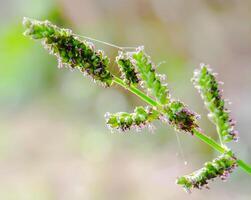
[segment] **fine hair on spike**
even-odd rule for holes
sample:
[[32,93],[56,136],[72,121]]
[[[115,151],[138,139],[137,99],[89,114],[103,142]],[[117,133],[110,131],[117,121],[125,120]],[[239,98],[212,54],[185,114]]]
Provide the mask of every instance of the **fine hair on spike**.
[[109,46],[112,47],[116,48],[122,51],[127,50],[125,51],[130,50],[134,50],[138,47],[123,47],[110,43],[96,39],[95,39],[91,37],[84,36],[76,34],[74,34],[75,36],[89,40],[95,42],[101,43]]

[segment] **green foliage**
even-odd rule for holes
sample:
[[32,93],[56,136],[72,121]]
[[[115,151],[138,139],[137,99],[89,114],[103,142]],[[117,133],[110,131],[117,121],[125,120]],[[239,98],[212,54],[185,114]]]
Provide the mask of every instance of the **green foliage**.
[[194,74],[194,76],[192,80],[195,86],[199,91],[204,101],[205,105],[209,111],[210,112],[208,115],[209,119],[216,125],[218,133],[222,142],[228,142],[233,141],[231,140],[237,141],[238,137],[238,133],[234,128],[235,123],[231,118],[229,114],[229,110],[225,107],[225,102],[223,98],[222,97],[222,92],[219,88],[219,84],[216,79],[214,74],[213,74],[211,69],[207,66],[203,64],[202,64],[200,70],[196,70]]
[[[26,29],[25,35],[35,39],[42,39],[46,48],[53,54],[57,56],[60,67],[64,65],[72,69],[78,68],[82,72],[90,76],[96,81],[103,83],[106,87],[116,83],[139,97],[152,107],[136,107],[133,113],[120,112],[115,114],[106,113],[106,120],[107,126],[111,129],[116,129],[122,131],[126,131],[132,128],[136,128],[136,130],[140,130],[145,127],[152,127],[151,124],[154,120],[168,121],[170,125],[178,131],[183,131],[195,136],[222,154],[222,155],[211,162],[206,163],[203,168],[189,175],[178,178],[177,183],[181,185],[188,191],[193,188],[200,188],[208,183],[209,180],[218,177],[225,179],[230,172],[238,165],[247,172],[251,174],[251,167],[241,160],[237,160],[226,146],[219,144],[208,136],[204,135],[202,130],[198,125],[197,120],[198,116],[185,105],[182,102],[172,99],[169,93],[167,85],[164,81],[163,75],[157,74],[155,67],[149,56],[145,53],[142,47],[137,48],[134,52],[120,52],[116,60],[120,68],[122,80],[111,73],[108,68],[109,62],[108,58],[100,51],[96,51],[91,43],[81,40],[68,29],[61,29],[47,21],[38,21],[25,18],[24,25]],[[208,68],[203,65],[200,71],[196,71],[193,81],[201,93],[207,107],[209,109],[212,120],[216,125],[221,139],[224,142],[236,140],[236,132],[233,128],[233,123],[225,107],[225,103],[218,88],[218,84],[214,76]],[[146,88],[150,93],[149,95],[141,91],[138,87]],[[149,96],[151,95],[157,100],[154,100]]]

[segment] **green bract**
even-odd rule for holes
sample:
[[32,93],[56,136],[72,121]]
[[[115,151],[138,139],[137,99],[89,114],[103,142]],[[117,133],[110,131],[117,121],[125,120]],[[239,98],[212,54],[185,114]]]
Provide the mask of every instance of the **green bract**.
[[148,127],[148,128],[152,128],[151,123],[159,118],[159,113],[156,111],[151,107],[145,107],[147,108],[141,107],[136,107],[133,113],[120,112],[114,114],[106,113],[105,118],[106,116],[106,122],[108,127],[112,129],[117,129],[123,131],[129,130],[129,129],[133,128],[139,131],[143,128]]
[[234,130],[234,127],[235,123],[231,118],[229,114],[229,110],[225,107],[225,102],[223,98],[222,97],[222,92],[219,88],[219,84],[216,80],[215,75],[213,74],[211,69],[207,66],[203,64],[202,64],[200,70],[196,70],[194,74],[194,76],[192,80],[195,86],[199,91],[204,101],[206,106],[210,113],[208,115],[212,122],[216,125],[218,134],[219,134],[222,143],[227,142],[234,140],[236,141],[238,138],[238,134],[236,130]]
[[73,69],[77,68],[86,75],[90,76],[94,81],[98,81],[106,86],[110,86],[112,82],[113,77],[109,71],[108,72],[109,59],[104,55],[102,51],[96,51],[93,44],[82,40],[78,37],[72,33],[72,31],[68,29],[62,29],[52,24],[48,21],[40,21],[24,18],[23,23],[26,29],[23,35],[29,36],[34,39],[42,39],[45,47],[49,52],[57,57],[59,63],[59,67],[65,66]]
[[210,162],[205,163],[203,168],[200,169],[196,171],[191,174],[180,177],[177,180],[177,184],[183,186],[185,190],[189,192],[192,188],[196,188],[200,189],[204,186],[208,187],[207,185],[209,180],[219,177],[223,180],[225,180],[236,166],[237,166],[236,158],[233,156],[231,152],[230,152],[223,154],[217,158]]

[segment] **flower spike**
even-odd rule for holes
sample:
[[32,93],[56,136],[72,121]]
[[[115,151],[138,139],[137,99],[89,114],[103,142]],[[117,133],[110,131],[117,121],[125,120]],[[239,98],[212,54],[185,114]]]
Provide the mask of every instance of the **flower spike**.
[[128,53],[127,51],[127,53],[120,51],[118,56],[116,58],[116,62],[117,62],[122,75],[121,76],[126,84],[129,85],[133,84],[136,85],[139,83],[139,78],[137,76],[137,72],[135,71],[135,67],[131,61],[130,56]]
[[176,183],[182,186],[188,192],[190,192],[192,188],[196,188],[201,189],[205,185],[208,189],[209,187],[207,186],[209,180],[213,180],[214,178],[219,177],[223,180],[226,180],[230,173],[232,173],[233,169],[237,167],[237,165],[236,158],[232,155],[232,151],[227,153],[223,154],[217,158],[210,162],[205,163],[203,168],[200,169],[196,171],[191,174],[180,177],[177,179]]
[[162,121],[168,121],[170,125],[174,127],[176,130],[186,132],[193,134],[193,129],[198,127],[197,123],[198,115],[192,111],[189,110],[186,105],[179,101],[171,99],[171,96],[167,87],[167,84],[163,83],[163,79],[162,75],[156,73],[155,66],[151,61],[149,56],[145,53],[143,47],[139,47],[136,52],[131,53],[132,57],[133,63],[135,63],[135,67],[138,72],[138,77],[140,77],[141,81],[150,91],[156,98],[159,103],[163,108],[165,115],[161,115],[161,119],[165,119]]
[[107,126],[111,129],[116,129],[121,131],[125,131],[129,130],[133,128],[137,130],[141,130],[142,128],[147,127],[152,128],[151,122],[159,118],[159,113],[156,111],[151,107],[145,107],[147,108],[141,107],[136,107],[133,113],[120,112],[115,114],[106,113],[105,118],[106,116],[106,120]]
[[59,67],[65,66],[71,68],[71,69],[78,68],[81,72],[90,77],[95,81],[99,82],[106,86],[111,86],[113,77],[112,75],[107,68],[108,68],[109,60],[102,51],[96,51],[93,44],[89,42],[81,40],[74,34],[68,29],[63,29],[56,26],[52,24],[48,21],[39,21],[31,19],[24,18],[23,23],[26,29],[23,35],[29,36],[34,39],[42,39],[45,47],[49,52],[57,57],[59,63]]
[[163,83],[162,78],[161,76],[156,73],[154,64],[151,61],[150,57],[144,52],[144,48],[143,47],[139,47],[136,52],[133,52],[132,55],[133,62],[135,63],[136,69],[138,71],[139,77],[143,86],[145,86],[157,100],[160,104],[165,104],[169,103],[170,99],[169,92],[167,85],[168,84]]
[[164,110],[166,114],[169,124],[174,127],[177,131],[181,131],[193,134],[193,130],[196,128],[198,128],[197,120],[199,117],[199,115],[188,109],[186,105],[185,105],[181,102],[180,101],[172,100],[168,105],[164,106]]
[[201,64],[201,69],[195,71],[192,81],[197,89],[198,89],[205,103],[205,105],[209,111],[208,118],[216,125],[218,134],[219,134],[220,138],[223,143],[233,141],[231,140],[237,141],[238,137],[238,133],[234,128],[235,123],[231,118],[229,114],[229,110],[225,107],[225,102],[223,98],[222,97],[222,92],[219,88],[219,84],[216,79],[214,73],[213,75],[212,71],[207,65]]

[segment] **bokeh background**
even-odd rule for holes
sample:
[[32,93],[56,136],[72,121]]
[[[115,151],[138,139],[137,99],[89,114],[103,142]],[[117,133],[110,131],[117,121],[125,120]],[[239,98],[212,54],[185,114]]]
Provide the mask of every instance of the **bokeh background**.
[[[183,134],[178,134],[181,144],[179,148],[175,132],[166,125],[156,123],[157,130],[152,134],[145,130],[140,133],[130,132],[125,134],[111,133],[105,126],[105,121],[103,117],[105,112],[132,111],[134,106],[145,104],[118,86],[106,89],[97,86],[77,72],[71,72],[66,69],[58,70],[55,58],[47,53],[38,42],[31,41],[23,36],[22,20],[23,16],[39,19],[48,19],[61,26],[71,28],[77,33],[122,46],[132,46],[145,45],[145,49],[159,67],[159,72],[167,74],[170,88],[174,97],[183,101],[202,116],[201,125],[212,138],[217,137],[214,127],[206,118],[207,113],[199,96],[190,81],[194,69],[202,62],[209,63],[219,74],[219,79],[225,82],[224,95],[234,103],[230,106],[233,116],[238,122],[237,127],[240,132],[240,143],[231,145],[241,158],[251,163],[251,136],[250,132],[251,112],[251,0],[245,0],[114,0],[0,0],[0,199],[7,200],[118,200],[215,199],[235,199],[242,200],[251,199],[251,177],[238,168],[226,183],[217,180],[210,184],[211,190],[194,190],[191,195],[186,194],[175,182],[176,177],[190,172],[202,166],[205,161],[210,160],[218,154],[194,137]],[[114,60],[118,50],[97,42],[96,47],[103,49]]]

